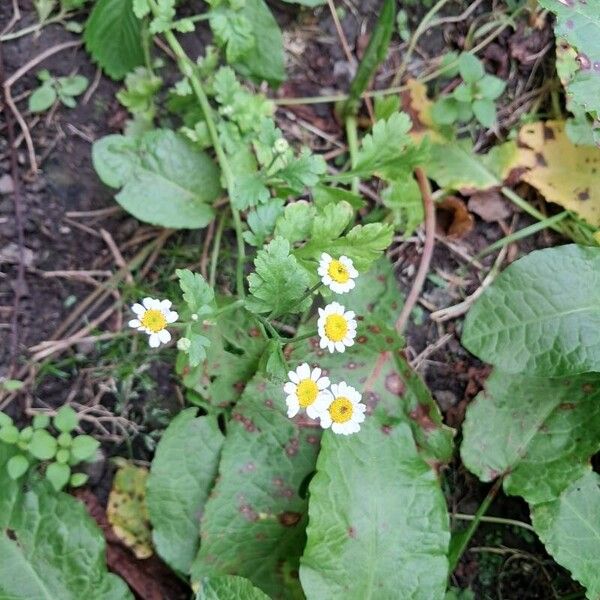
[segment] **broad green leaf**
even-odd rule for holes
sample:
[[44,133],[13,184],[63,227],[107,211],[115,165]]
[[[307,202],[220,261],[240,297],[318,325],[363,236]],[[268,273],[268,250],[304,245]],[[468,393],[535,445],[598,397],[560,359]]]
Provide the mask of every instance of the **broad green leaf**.
[[250,274],[248,278],[251,296],[247,299],[246,306],[253,312],[279,315],[290,312],[299,313],[306,309],[310,300],[305,297],[309,283],[309,278],[294,256],[290,254],[290,245],[288,241],[280,237],[275,237],[264,249],[260,250],[255,260],[255,273]]
[[199,541],[200,517],[216,476],[220,453],[224,438],[219,429],[216,418],[207,416],[196,417],[197,409],[191,408],[183,411],[172,421],[159,442],[151,468],[147,486],[147,505],[153,529],[153,541],[158,553],[173,569],[182,573],[189,573],[192,562],[198,550]]
[[431,143],[429,159],[426,164],[426,174],[442,188],[454,190],[484,190],[501,185],[512,169],[517,166],[518,155],[516,142],[509,142],[496,146],[485,155],[476,154],[473,149],[473,145],[468,141],[459,141],[446,143]]
[[199,583],[200,588],[195,600],[269,600],[269,597],[257,588],[253,586],[249,580],[241,577],[229,575],[223,576],[215,576],[202,578]]
[[574,578],[587,588],[587,598],[593,600],[600,597],[600,476],[588,469],[586,473],[567,488],[559,498],[552,502],[536,506],[532,511],[533,526],[549,552],[557,562],[570,570]]
[[493,100],[483,99],[478,99],[473,102],[472,107],[475,117],[482,126],[489,128],[493,127],[496,122],[496,107]]
[[600,370],[600,304],[597,299],[600,286],[600,248],[566,245],[533,252],[510,265],[483,294],[473,306],[467,316],[462,337],[462,344],[475,355],[509,373],[527,373],[552,377],[557,377]]
[[84,38],[87,50],[109,76],[114,79],[122,79],[126,74],[144,63],[144,56],[142,44],[141,23],[133,12],[132,0],[98,0],[94,5],[85,29]]
[[200,551],[192,569],[192,580],[197,583],[204,577],[227,574],[236,574],[248,579],[272,598],[294,599],[302,597],[297,577],[298,561],[304,547],[307,501],[299,495],[305,478],[313,471],[319,446],[320,427],[302,426],[287,418],[282,385],[269,383],[258,376],[249,383],[234,410],[223,447],[218,480],[206,504],[200,527],[201,535]]
[[278,86],[285,78],[283,40],[279,27],[264,0],[246,0],[240,14],[250,23],[255,42],[233,66],[240,73],[257,81],[265,80],[273,86]]
[[446,503],[434,471],[419,455],[409,428],[405,423],[383,423],[373,416],[368,417],[360,432],[348,438],[327,431],[324,435],[317,465],[317,472],[310,485],[308,540],[301,562],[300,577],[308,600],[351,597],[363,600],[387,598],[407,598],[429,600],[444,599],[448,574],[448,561],[446,555],[450,536]]
[[464,425],[461,455],[465,466],[483,481],[490,481],[502,476],[504,489],[509,494],[522,496],[531,504],[553,501],[588,469],[589,458],[600,449],[600,374],[590,374],[560,379],[538,378],[522,375],[508,375],[496,370],[486,382],[486,388],[468,408]]
[[395,0],[385,0],[379,12],[378,19],[370,35],[369,42],[349,89],[349,97],[344,106],[343,111],[344,115],[356,115],[360,106],[362,95],[380,64],[385,60],[395,25]]
[[[102,181],[112,187],[124,187],[115,197],[123,208],[142,221],[173,228],[203,228],[214,218],[214,211],[210,203],[218,196],[220,189],[218,169],[208,155],[195,149],[182,137],[170,130],[158,129],[145,133],[137,144],[121,136],[107,136],[94,144],[92,154],[94,166]],[[113,166],[119,163],[117,170],[113,170]]]
[[58,78],[58,84],[61,92],[69,96],[76,96],[82,94],[88,86],[88,80],[85,76],[79,75],[73,75],[75,76],[62,77]]
[[67,494],[54,492],[45,484],[38,482],[24,495],[18,484],[10,480],[6,471],[6,462],[13,452],[0,443],[0,557],[0,597],[15,600],[38,600],[42,599],[79,600],[83,598],[109,598],[113,600],[134,600],[125,584],[116,576],[107,572],[105,561],[105,538],[82,504]]

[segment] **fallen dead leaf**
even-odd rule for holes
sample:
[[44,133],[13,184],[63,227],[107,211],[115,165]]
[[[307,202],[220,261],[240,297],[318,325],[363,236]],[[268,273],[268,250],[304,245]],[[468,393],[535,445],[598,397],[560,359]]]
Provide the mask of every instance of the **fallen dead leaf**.
[[437,215],[436,222],[448,238],[458,239],[464,237],[473,229],[474,223],[474,217],[469,213],[465,204],[461,199],[455,196],[448,196],[436,205],[436,213]]
[[153,554],[150,528],[145,500],[145,491],[148,472],[146,468],[136,466],[123,459],[119,459],[119,468],[114,477],[113,486],[108,499],[107,516],[115,534],[124,544],[132,549],[138,559],[147,558]]
[[519,142],[524,146],[520,151],[521,164],[533,165],[521,175],[521,179],[537,189],[548,201],[556,203],[576,213],[593,226],[600,227],[600,188],[596,185],[600,171],[600,149],[592,146],[576,146],[572,144],[565,132],[565,123],[561,121],[546,121],[533,123],[523,126],[519,133]]
[[475,214],[483,220],[487,222],[496,222],[504,220],[510,217],[513,213],[513,207],[498,191],[492,190],[477,192],[469,197],[467,206],[470,212]]

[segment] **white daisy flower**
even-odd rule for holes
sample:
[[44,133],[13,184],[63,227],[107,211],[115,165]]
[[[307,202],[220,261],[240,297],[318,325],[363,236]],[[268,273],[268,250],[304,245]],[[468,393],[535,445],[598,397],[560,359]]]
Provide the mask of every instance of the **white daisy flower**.
[[334,292],[340,294],[348,292],[355,287],[355,283],[354,279],[358,276],[358,271],[354,268],[352,260],[346,256],[342,256],[336,259],[326,253],[322,253],[318,269],[318,273],[321,278],[322,283],[327,286]]
[[174,311],[170,310],[172,303],[168,300],[160,300],[147,297],[143,299],[142,303],[136,303],[131,308],[133,312],[137,315],[137,318],[129,321],[129,326],[149,334],[149,345],[154,348],[158,347],[161,343],[166,344],[171,340],[171,335],[167,329],[168,324],[174,323],[178,318],[178,313]]
[[299,412],[300,408],[305,409],[308,416],[314,419],[328,406],[332,399],[331,395],[327,388],[330,386],[330,380],[326,377],[321,377],[322,370],[318,368],[311,369],[307,363],[303,363],[294,371],[290,371],[288,374],[289,381],[284,385],[284,391],[287,395],[286,402],[288,409],[288,417],[292,418]]
[[320,348],[328,348],[331,353],[335,351],[344,352],[346,347],[353,345],[356,334],[357,323],[355,319],[355,313],[352,311],[345,311],[345,307],[336,302],[332,302],[323,309],[319,308],[318,331],[320,338]]
[[362,396],[356,389],[344,382],[331,385],[332,400],[325,410],[322,410],[319,416],[322,428],[327,428],[331,427],[332,431],[337,434],[349,435],[360,431],[360,425],[365,419],[365,415],[366,405],[361,402]]

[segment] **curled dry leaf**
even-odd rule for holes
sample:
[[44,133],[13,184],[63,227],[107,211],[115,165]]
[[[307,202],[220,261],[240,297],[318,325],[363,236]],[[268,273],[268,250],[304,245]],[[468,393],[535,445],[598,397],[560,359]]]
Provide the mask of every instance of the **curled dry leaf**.
[[456,239],[465,237],[473,228],[474,224],[474,218],[468,211],[464,201],[455,196],[448,196],[436,205],[436,221],[445,236]]

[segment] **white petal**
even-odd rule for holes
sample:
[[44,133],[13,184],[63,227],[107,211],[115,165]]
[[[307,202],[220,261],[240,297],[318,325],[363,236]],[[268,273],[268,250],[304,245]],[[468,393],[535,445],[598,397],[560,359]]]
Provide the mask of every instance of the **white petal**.
[[165,313],[166,314],[168,312],[172,305],[172,303],[171,301],[166,299],[167,300],[162,300],[160,303],[160,307]]
[[153,307],[155,300],[150,297],[147,297],[142,300],[142,302],[143,306],[147,309],[153,308]]
[[364,412],[356,412],[354,416],[353,414],[353,419],[355,423],[360,423],[364,422],[365,418],[365,416]]
[[330,353],[334,353],[335,351],[335,342],[331,341],[328,341],[327,343],[328,349]]
[[333,396],[336,397],[340,395],[340,389],[343,382],[339,384],[332,384],[330,389]]
[[346,312],[345,312],[344,316],[346,319],[349,322],[355,319],[355,315],[356,316],[354,311],[348,311]]
[[313,381],[318,382],[319,379],[321,374],[321,369],[317,367],[312,370],[310,377]]
[[325,336],[321,336],[320,340],[319,345],[321,349],[325,349],[329,345],[329,341],[327,340]]
[[301,380],[308,379],[310,378],[310,368],[308,364],[307,363],[303,363],[298,367],[296,371]]
[[292,382],[288,381],[284,386],[284,392],[287,394],[295,394],[296,392],[296,385]]
[[325,252],[324,251],[321,255],[321,259],[320,260],[324,262],[331,262],[332,260],[332,256]]
[[179,316],[177,312],[173,311],[170,311],[164,315],[167,321],[167,323],[173,323],[178,320]]
[[308,406],[306,409],[306,413],[310,419],[318,419],[321,414],[321,410],[320,412],[317,406],[316,408],[314,402],[313,404]]
[[328,377],[321,377],[317,382],[317,386],[319,390],[323,390],[329,387],[330,385],[330,381]]
[[160,341],[164,344],[168,343],[171,339],[171,335],[169,331],[165,329],[164,329],[160,331],[159,331],[157,335],[159,336]]
[[328,411],[324,411],[319,415],[320,423],[321,427],[325,429],[329,428],[332,424],[332,420],[330,415]]
[[300,379],[295,371],[292,371],[288,372],[288,377],[292,383],[298,384],[300,380]]
[[345,429],[344,424],[333,422],[331,426],[332,431],[337,434],[344,434],[345,436]]
[[128,326],[134,328],[139,328],[141,325],[141,321],[138,319],[133,319],[129,321]]
[[143,315],[146,309],[139,303],[134,303],[136,304],[132,305],[131,309],[135,314],[139,316]]
[[299,403],[293,397],[289,396],[286,398],[286,402],[288,409],[287,414],[289,418],[291,418],[295,416],[299,411]]
[[154,333],[152,333],[149,337],[149,343],[150,347],[155,348],[159,347],[160,343],[160,339],[158,334]]
[[345,352],[345,346],[343,342],[335,342],[334,345],[336,350],[341,353]]
[[321,309],[323,308],[318,308],[318,312],[320,317],[323,317],[325,314],[325,310]]

